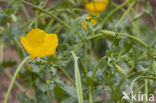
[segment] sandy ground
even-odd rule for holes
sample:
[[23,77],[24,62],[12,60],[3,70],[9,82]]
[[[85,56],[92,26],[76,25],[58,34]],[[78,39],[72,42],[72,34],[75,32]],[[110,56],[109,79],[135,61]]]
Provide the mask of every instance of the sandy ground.
[[[6,73],[1,73],[0,76],[0,103],[3,103],[4,98],[6,94],[6,92],[10,84],[10,78],[9,78],[4,74]],[[4,53],[3,58],[6,60],[10,59],[17,62],[18,64],[20,61],[20,60],[17,52],[15,48],[11,46],[9,48],[8,46],[5,50],[4,48]],[[11,92],[11,95],[10,95],[8,103],[18,103],[16,98],[16,94],[20,91],[19,90],[16,86],[14,86]],[[11,68],[6,68],[5,70],[9,71],[16,68],[13,68],[15,67]]]

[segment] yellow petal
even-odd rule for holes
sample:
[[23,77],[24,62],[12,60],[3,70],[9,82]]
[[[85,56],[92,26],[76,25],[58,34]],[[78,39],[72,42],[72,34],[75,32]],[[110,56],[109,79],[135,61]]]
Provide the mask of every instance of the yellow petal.
[[[94,0],[93,2],[98,2],[108,3],[109,0]],[[92,2],[93,1],[91,0],[85,0],[85,4],[86,3]]]
[[[97,20],[93,18],[91,18],[91,16],[88,13],[87,18],[91,18],[91,21],[90,21],[92,24],[96,24]],[[82,21],[82,25],[84,29],[87,30],[88,29],[88,27],[85,20]],[[97,15],[98,17],[99,15]],[[99,13],[98,13],[99,14]],[[96,15],[95,15],[96,16]]]
[[[58,45],[58,39],[56,34],[46,34],[45,39],[45,41],[40,47],[36,48],[35,53],[33,53],[37,56],[41,57],[51,55],[55,53],[56,49],[56,48]],[[41,52],[38,52],[39,51]]]
[[85,8],[91,12],[97,12],[104,11],[106,9],[107,5],[107,3],[103,2],[97,2],[93,3],[92,2],[85,4]]
[[44,41],[46,34],[47,33],[42,30],[38,29],[32,29],[25,37],[29,43],[30,43],[32,47],[37,47],[41,45]]
[[87,25],[84,19],[82,22],[83,29],[84,28],[86,31],[88,29]]
[[23,35],[20,40],[22,44],[28,53],[30,54],[34,51],[32,51],[32,47],[31,46],[27,40]]
[[95,19],[91,19],[91,23],[94,24],[96,24],[97,20]]
[[56,50],[56,48],[58,45],[58,39],[56,34],[48,34],[42,30],[38,29],[32,29],[25,37],[21,37],[21,40],[20,40],[22,44],[26,50],[30,55],[32,57],[30,57],[32,61],[35,57],[39,56],[37,57],[42,57],[54,54]]

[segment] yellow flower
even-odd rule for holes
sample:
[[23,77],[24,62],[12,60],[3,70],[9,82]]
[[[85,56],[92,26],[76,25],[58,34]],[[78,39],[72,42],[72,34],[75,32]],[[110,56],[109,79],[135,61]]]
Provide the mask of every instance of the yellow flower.
[[[83,20],[82,23],[83,28],[86,30],[88,29],[88,27],[85,20]],[[93,24],[96,24],[97,20],[93,18],[89,21]],[[88,13],[87,18],[91,18],[91,17]],[[95,15],[98,16],[99,16],[99,14]]]
[[56,34],[49,34],[43,31],[44,30],[37,29],[33,29],[24,37],[25,36],[21,37],[21,39],[20,40],[22,44],[26,50],[30,55],[31,56],[31,60],[35,59],[34,58],[38,56],[38,57],[42,57],[54,54],[56,50],[56,48],[58,45],[58,39]]
[[84,19],[82,22],[83,29],[84,28],[86,31],[88,29],[87,25]]
[[93,13],[98,12],[104,11],[107,7],[108,1],[110,0],[94,0],[94,2],[90,2],[87,0],[86,1],[85,8],[89,11]]
[[[105,10],[107,7],[108,1],[110,0],[94,0],[92,3],[92,0],[91,1],[89,0],[85,0],[86,4],[85,3],[85,8],[89,11],[94,15],[98,17],[100,16],[100,12]],[[87,25],[84,19],[82,22],[83,29],[84,28],[86,31],[88,29]],[[91,21],[89,21],[93,24],[96,24],[97,20],[96,22],[96,19],[91,19]],[[92,16],[89,15],[86,17],[90,18]]]
[[31,69],[31,66],[29,65],[28,64],[27,68],[30,72]]

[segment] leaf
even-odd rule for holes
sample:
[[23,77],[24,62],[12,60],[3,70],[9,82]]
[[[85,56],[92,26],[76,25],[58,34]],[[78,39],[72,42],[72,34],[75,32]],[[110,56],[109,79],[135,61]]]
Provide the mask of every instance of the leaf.
[[16,65],[16,62],[11,60],[5,60],[7,61],[3,61],[1,65],[5,68],[7,67],[11,67]]
[[36,82],[36,86],[43,92],[45,92],[47,88],[45,83],[42,82],[38,79]]
[[74,98],[73,97],[70,97],[65,99],[60,103],[76,103]]
[[56,79],[57,84],[61,87],[59,88],[61,88],[73,98],[76,98],[77,97],[76,92],[76,88],[72,87],[74,86],[69,86],[67,85],[59,79]]
[[35,102],[27,97],[24,93],[21,93],[17,95],[17,97],[20,102],[21,103],[35,103]]
[[72,52],[74,58],[75,66],[75,76],[76,86],[78,97],[78,99],[79,103],[83,103],[83,94],[82,90],[81,79],[79,70],[78,61],[77,63],[78,59],[78,56],[77,58],[74,52]]

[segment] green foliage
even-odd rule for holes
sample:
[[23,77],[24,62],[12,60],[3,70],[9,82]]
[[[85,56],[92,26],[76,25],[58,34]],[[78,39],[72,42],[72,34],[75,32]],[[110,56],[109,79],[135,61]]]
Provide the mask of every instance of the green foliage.
[[[148,94],[153,94],[156,87],[156,34],[156,23],[152,13],[152,8],[149,3],[144,0],[138,0],[135,4],[136,8],[140,4],[148,7],[139,12],[135,11],[135,7],[130,8],[126,15],[122,15],[128,10],[123,6],[131,4],[135,0],[128,1],[125,5],[112,2],[109,3],[109,7],[101,13],[99,17],[91,16],[91,18],[86,17],[90,13],[82,8],[80,7],[84,4],[84,0],[57,0],[53,5],[48,8],[46,7],[41,7],[47,3],[40,0],[33,0],[32,4],[22,0],[19,0],[19,3],[10,1],[8,9],[0,9],[0,28],[2,28],[2,32],[0,38],[6,45],[15,45],[18,51],[21,60],[28,55],[24,50],[19,42],[20,37],[33,28],[39,28],[44,30],[49,33],[57,33],[59,40],[59,45],[54,55],[41,58],[37,57],[35,60],[27,62],[25,66],[23,66],[19,74],[21,81],[25,82],[26,86],[26,89],[32,89],[33,97],[24,92],[17,95],[18,100],[22,103],[51,103],[56,100],[59,103],[92,103],[121,103],[122,101],[123,91],[130,94],[130,87],[133,81],[137,78],[143,76],[152,78],[145,78],[137,80],[132,86],[132,90],[135,91],[145,93],[145,88],[148,88]],[[146,13],[153,19],[154,26],[150,27],[151,24],[146,24],[142,16]],[[29,14],[30,11],[24,11],[18,8],[25,8],[21,4],[29,6],[33,8],[32,11],[37,14],[33,16]],[[15,62],[8,60],[0,64],[2,68],[14,66]],[[85,30],[82,25],[83,19],[88,26],[88,30]],[[92,19],[96,19],[97,23],[95,25],[91,23]],[[10,19],[11,15],[15,15],[14,19]],[[149,81],[145,86],[145,79]],[[75,55],[73,60],[72,52]],[[21,11],[25,14],[20,15]],[[30,71],[28,68],[30,66]]]

